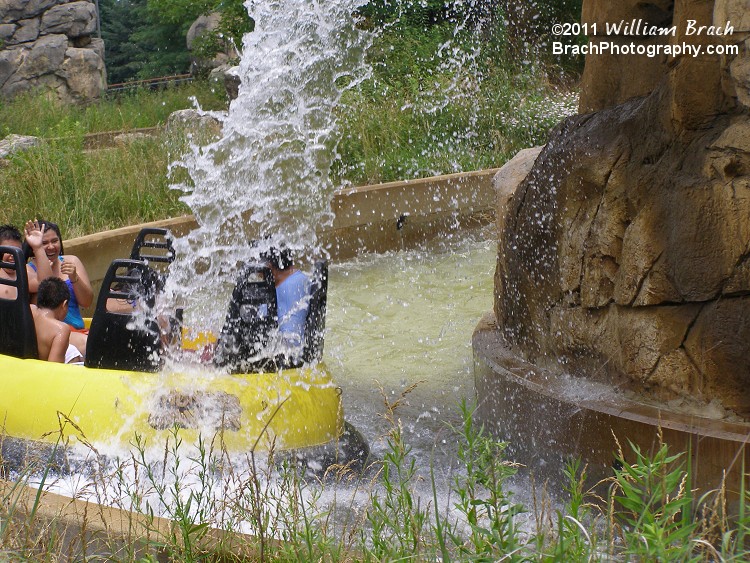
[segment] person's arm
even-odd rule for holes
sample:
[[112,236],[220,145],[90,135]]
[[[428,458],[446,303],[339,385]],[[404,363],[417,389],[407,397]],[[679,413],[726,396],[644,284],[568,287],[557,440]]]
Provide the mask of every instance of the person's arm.
[[70,333],[70,328],[67,325],[60,327],[59,332],[55,335],[51,344],[48,359],[48,361],[52,362],[65,363],[65,356],[69,345]]
[[106,302],[106,312],[123,313],[132,313],[135,308],[130,302],[124,299],[108,298]]
[[29,291],[30,294],[36,294],[38,290],[38,286],[41,281],[54,275],[49,261],[44,251],[42,241],[44,229],[37,221],[27,221],[24,228],[25,234],[25,240],[33,252],[36,270],[27,266],[27,272]]
[[61,267],[61,272],[68,276],[72,284],[76,299],[81,307],[87,307],[92,304],[94,294],[87,272],[79,258],[73,255],[65,255]]

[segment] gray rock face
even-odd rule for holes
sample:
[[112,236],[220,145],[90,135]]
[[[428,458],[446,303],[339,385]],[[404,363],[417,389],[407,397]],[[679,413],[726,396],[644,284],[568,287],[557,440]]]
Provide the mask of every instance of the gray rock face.
[[196,135],[202,138],[216,137],[220,134],[222,126],[222,122],[211,115],[202,114],[198,111],[193,109],[187,109],[175,111],[171,113],[167,120],[166,127],[166,132],[173,132],[177,131],[185,134]]
[[65,0],[0,0],[0,39],[5,47],[0,52],[0,96],[10,98],[20,93],[42,89],[48,89],[61,100],[67,102],[87,101],[100,96],[106,87],[106,71],[104,63],[104,45],[101,39],[91,37],[96,27],[96,6],[91,0],[80,0],[72,2]]
[[[65,59],[58,74],[66,79],[67,84],[73,97],[77,99],[94,99],[106,87],[106,83],[103,79],[104,75],[104,64],[101,58],[91,49],[68,48],[65,54]],[[89,72],[94,68],[97,72]]]
[[32,148],[40,144],[40,139],[36,137],[11,134],[0,141],[0,159],[5,159],[18,152]]
[[91,38],[88,48],[98,55],[101,60],[104,61],[105,55],[105,44],[103,40],[99,38]]
[[16,44],[34,41],[39,37],[40,25],[39,19],[33,18],[34,19],[21,20],[17,21],[18,25],[12,38],[8,43],[11,44]]
[[214,30],[219,26],[221,19],[221,15],[217,12],[199,16],[191,25],[186,35],[186,43],[188,50],[192,50],[194,41],[205,32]]
[[30,49],[22,51],[25,55],[23,63],[20,65],[17,73],[21,79],[30,80],[48,73],[50,69],[56,69],[60,67],[64,61],[66,52],[68,45],[68,39],[63,35],[48,35],[33,43]]
[[713,128],[679,141],[655,124],[665,109],[662,98],[654,97],[568,120],[538,158],[533,169],[510,199],[504,216],[496,283],[496,314],[507,336],[532,359],[549,367],[559,361],[572,373],[634,383],[659,395],[684,394],[720,400],[740,413],[750,413],[750,328],[746,321],[750,312],[750,154],[747,144],[750,123],[745,116],[725,116]]
[[0,26],[0,42],[3,44],[8,44],[12,39],[17,27],[15,24],[2,23]]
[[38,16],[51,7],[59,3],[65,3],[58,0],[0,0],[0,21],[5,23]]
[[0,52],[0,92],[11,76],[13,76],[18,66],[20,57],[20,52],[13,50],[4,50]]
[[[570,118],[559,127],[523,182],[498,206],[500,234],[495,311],[501,329],[526,357],[541,365],[628,386],[666,399],[679,395],[716,399],[743,416],[750,416],[750,254],[750,117],[747,111],[749,54],[743,45],[750,35],[739,23],[749,19],[750,0],[732,0],[696,3],[676,1],[674,11],[696,18],[700,25],[725,25],[727,14],[736,14],[737,31],[722,41],[742,46],[739,56],[682,57],[664,67],[664,76],[655,83],[649,73],[642,73],[646,95],[622,100],[625,89],[608,90],[605,83],[595,85],[584,103],[585,107],[598,106],[598,112]],[[590,1],[584,13],[611,21],[629,4]],[[623,78],[631,77],[632,69],[621,68]],[[613,77],[609,74],[598,77],[605,82]],[[659,3],[666,10],[671,3]]]
[[[230,60],[239,58],[239,54],[233,45],[228,41],[223,41],[223,51],[215,54],[212,59],[208,60],[194,56],[191,63],[192,73],[199,73],[205,71],[211,72],[214,69],[224,66],[228,66]],[[221,14],[216,12],[205,15],[202,15],[197,18],[190,27],[186,36],[186,44],[189,51],[193,51],[197,39],[201,38],[202,35],[215,31],[219,26],[221,22]]]
[[240,79],[237,71],[238,67],[225,64],[211,70],[209,74],[209,80],[211,83],[223,88],[230,100],[236,99],[239,95]]
[[84,0],[59,5],[52,7],[44,13],[41,19],[41,33],[45,34],[62,33],[71,38],[75,38],[86,35],[90,35],[96,30],[96,9],[94,4]]

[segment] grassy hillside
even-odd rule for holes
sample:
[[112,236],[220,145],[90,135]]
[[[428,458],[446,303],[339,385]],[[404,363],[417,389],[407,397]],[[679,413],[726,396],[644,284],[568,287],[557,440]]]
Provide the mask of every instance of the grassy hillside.
[[[545,142],[549,129],[576,109],[577,99],[574,89],[549,80],[555,68],[543,72],[532,64],[518,64],[508,58],[500,42],[488,43],[479,57],[471,40],[456,41],[449,57],[443,54],[456,29],[445,23],[426,29],[392,29],[381,34],[371,51],[372,76],[355,90],[345,92],[340,118],[341,138],[337,167],[332,171],[339,181],[358,185],[500,166],[519,149]],[[178,155],[177,144],[161,136],[146,138],[103,151],[85,152],[83,138],[88,133],[149,127],[164,124],[172,111],[193,106],[196,99],[204,109],[227,109],[225,94],[198,80],[192,84],[156,91],[142,90],[82,106],[59,106],[42,95],[28,96],[11,101],[0,101],[0,138],[12,133],[42,137],[49,140],[37,149],[16,154],[0,170],[0,196],[6,204],[2,221],[21,224],[30,217],[45,217],[60,223],[66,238],[144,221],[164,218],[190,212],[178,199],[180,194],[170,189],[166,168]]]

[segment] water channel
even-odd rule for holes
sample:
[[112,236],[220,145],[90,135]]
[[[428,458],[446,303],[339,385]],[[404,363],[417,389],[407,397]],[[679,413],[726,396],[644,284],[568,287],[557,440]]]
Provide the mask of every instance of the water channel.
[[382,438],[390,427],[384,416],[384,399],[393,402],[410,387],[414,386],[396,412],[421,467],[429,469],[432,453],[450,456],[451,432],[448,426],[460,420],[458,406],[462,397],[473,400],[474,395],[471,333],[481,315],[491,309],[496,247],[488,228],[448,240],[434,241],[414,250],[366,256],[333,266],[331,271],[325,360],[342,389],[347,420],[364,434],[375,454],[382,452]]
[[[439,497],[445,502],[456,463],[456,437],[453,430],[461,421],[460,404],[463,398],[470,403],[475,400],[471,335],[478,319],[492,307],[493,278],[496,256],[496,244],[491,226],[433,240],[413,249],[381,254],[366,254],[351,260],[331,264],[330,273],[324,361],[341,389],[346,420],[362,433],[371,448],[371,461],[381,460],[388,447],[386,439],[392,423],[387,420],[385,401],[392,403],[404,396],[395,411],[395,420],[400,426],[424,487],[425,503],[432,498],[429,474],[433,468]],[[103,472],[116,474],[99,482],[89,474],[78,473],[46,477],[46,488],[69,497],[82,498],[131,509],[131,492],[123,489],[123,478],[108,464]],[[130,465],[131,453],[111,451],[99,444],[99,451],[118,456],[127,479],[138,480],[137,473]],[[183,451],[181,475],[184,485],[200,488],[202,484],[191,480],[190,459],[196,455],[193,449]],[[90,460],[92,453],[84,448],[83,457]],[[239,460],[237,471],[242,471],[243,461]],[[163,450],[152,461],[158,462]]]

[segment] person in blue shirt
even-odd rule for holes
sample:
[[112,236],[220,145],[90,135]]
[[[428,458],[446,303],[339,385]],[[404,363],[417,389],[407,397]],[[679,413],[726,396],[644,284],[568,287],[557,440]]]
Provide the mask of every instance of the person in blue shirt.
[[[90,306],[93,302],[94,292],[86,269],[78,257],[64,252],[62,236],[58,225],[49,221],[41,220],[37,222],[43,229],[42,246],[53,276],[58,278],[65,282],[69,291],[68,313],[63,321],[71,327],[70,343],[83,352],[86,348],[88,331],[85,326],[81,311],[82,308]],[[35,257],[29,265],[35,270],[44,264]]]
[[262,257],[268,264],[273,275],[277,299],[278,328],[281,341],[281,352],[288,356],[293,358],[301,355],[304,342],[304,330],[309,307],[310,293],[310,282],[307,276],[295,267],[292,252],[286,247],[277,248],[272,246]]
[[[233,293],[224,327],[216,344],[207,346],[201,354],[201,361],[211,361],[219,367],[228,367],[235,373],[260,370],[265,371],[291,367],[301,364],[304,350],[305,328],[311,296],[311,283],[307,276],[296,268],[291,251],[284,246],[270,248],[259,255],[259,263],[251,264],[243,271]],[[276,298],[276,317],[270,320],[267,300],[271,284]],[[263,280],[251,280],[254,274],[262,274]],[[253,301],[252,295],[256,290],[261,292],[255,296],[261,301]],[[246,297],[243,291],[249,291]]]

